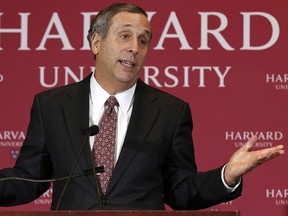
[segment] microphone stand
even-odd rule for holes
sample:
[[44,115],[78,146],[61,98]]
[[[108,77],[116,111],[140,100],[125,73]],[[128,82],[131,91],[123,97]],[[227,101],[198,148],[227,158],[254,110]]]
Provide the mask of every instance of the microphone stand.
[[[94,125],[90,127],[86,130],[86,131],[84,140],[77,158],[70,173],[63,189],[60,196],[56,206],[55,210],[58,210],[62,201],[63,197],[71,179],[74,173],[76,167],[79,161],[85,145],[88,138],[88,134],[90,136],[96,135],[99,131],[99,130],[98,126]],[[90,157],[90,159],[92,163],[93,172],[95,180],[97,191],[97,196],[99,200],[99,207],[100,209],[100,205],[102,209],[102,204],[100,194],[98,191],[100,191],[97,180],[95,168],[93,164],[92,157]],[[91,153],[90,154],[91,156]]]
[[[96,174],[97,174],[95,170],[92,154],[92,152],[89,147],[90,157],[90,161],[93,171],[94,178],[96,189],[97,196],[99,205],[99,210],[103,210],[102,199],[102,190],[100,188],[99,182]],[[104,170],[103,170],[104,172],[106,171]]]

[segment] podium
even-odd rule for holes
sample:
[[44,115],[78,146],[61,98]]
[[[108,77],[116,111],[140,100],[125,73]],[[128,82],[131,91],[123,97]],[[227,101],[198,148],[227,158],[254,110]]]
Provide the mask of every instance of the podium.
[[162,210],[150,211],[136,211],[132,210],[130,211],[29,211],[24,211],[20,212],[14,211],[0,212],[0,216],[240,216],[240,212],[238,211],[183,211],[168,211]]

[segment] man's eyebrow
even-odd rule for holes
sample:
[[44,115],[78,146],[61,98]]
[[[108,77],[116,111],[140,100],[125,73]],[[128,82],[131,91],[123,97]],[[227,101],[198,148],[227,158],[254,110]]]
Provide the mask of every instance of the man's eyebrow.
[[145,30],[145,32],[151,39],[152,35],[152,32],[148,30]]
[[[127,28],[132,27],[134,26],[132,25],[128,23],[129,24],[124,24],[120,26],[118,27],[120,28],[122,28],[129,27]],[[144,29],[144,31],[145,33],[143,34],[147,34],[150,38],[152,35],[152,34],[150,30],[146,29]]]

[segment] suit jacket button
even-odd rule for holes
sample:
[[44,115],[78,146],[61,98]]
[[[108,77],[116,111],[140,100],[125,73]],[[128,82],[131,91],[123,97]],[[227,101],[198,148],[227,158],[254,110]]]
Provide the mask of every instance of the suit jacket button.
[[105,206],[109,205],[110,201],[106,198],[104,198],[103,201],[103,203]]

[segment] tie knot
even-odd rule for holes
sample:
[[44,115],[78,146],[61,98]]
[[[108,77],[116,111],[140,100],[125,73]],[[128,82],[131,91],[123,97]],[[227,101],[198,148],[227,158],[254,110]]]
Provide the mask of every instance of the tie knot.
[[118,102],[115,96],[111,96],[106,100],[105,105],[109,108],[113,108],[114,106],[118,106]]

